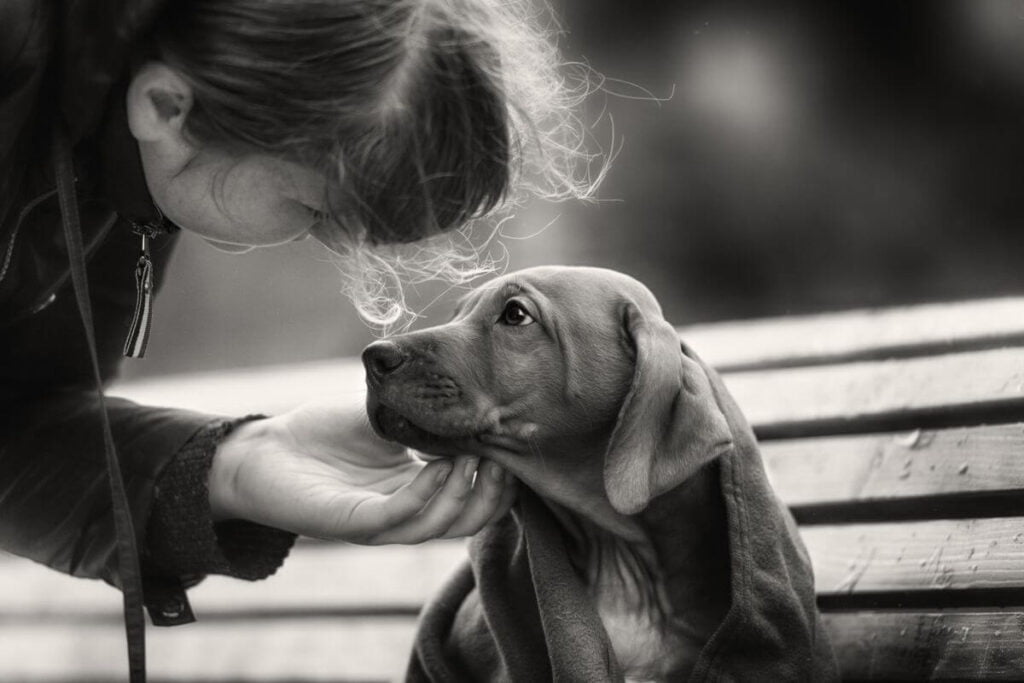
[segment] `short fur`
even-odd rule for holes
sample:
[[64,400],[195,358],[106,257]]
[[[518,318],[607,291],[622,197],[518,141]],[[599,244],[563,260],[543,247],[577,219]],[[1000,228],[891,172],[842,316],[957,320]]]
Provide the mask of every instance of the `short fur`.
[[[513,517],[477,536],[471,547],[472,575],[465,569],[426,611],[410,679],[451,680],[537,679],[662,681],[735,674],[743,656],[716,656],[724,623],[748,621],[732,629],[781,672],[822,680],[835,677],[834,665],[816,613],[809,564],[787,514],[770,493],[751,434],[717,377],[679,339],[650,292],[630,277],[602,269],[545,267],[507,275],[469,294],[450,323],[372,344],[364,353],[369,387],[368,412],[379,434],[439,456],[473,452],[501,463],[532,490],[524,493]],[[743,577],[751,570],[746,553],[769,582],[760,595],[744,592]],[[742,505],[758,506],[757,531],[740,517]],[[743,630],[763,617],[767,625],[754,633]],[[536,611],[522,603],[535,599]],[[531,642],[543,632],[544,644]]]

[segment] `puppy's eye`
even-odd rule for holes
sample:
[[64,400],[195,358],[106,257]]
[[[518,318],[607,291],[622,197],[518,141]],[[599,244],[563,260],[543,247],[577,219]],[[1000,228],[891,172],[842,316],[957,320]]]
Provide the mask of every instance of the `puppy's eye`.
[[511,326],[524,326],[536,322],[523,305],[517,300],[513,299],[508,301],[499,319],[499,323]]

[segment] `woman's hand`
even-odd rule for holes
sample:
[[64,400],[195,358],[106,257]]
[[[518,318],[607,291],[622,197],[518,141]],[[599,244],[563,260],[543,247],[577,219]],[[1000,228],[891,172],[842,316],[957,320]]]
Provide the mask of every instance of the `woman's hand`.
[[467,456],[433,461],[426,465],[413,457],[405,447],[379,438],[371,429],[363,405],[310,404],[279,416],[240,425],[218,448],[213,460],[209,484],[214,519],[245,519],[308,536],[367,544],[418,543],[431,539],[472,535],[507,512],[515,496],[515,480],[495,463]]

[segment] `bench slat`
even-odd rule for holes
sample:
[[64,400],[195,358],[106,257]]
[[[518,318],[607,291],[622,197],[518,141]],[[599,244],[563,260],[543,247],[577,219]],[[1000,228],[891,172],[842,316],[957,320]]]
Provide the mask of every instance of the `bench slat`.
[[923,358],[855,363],[831,366],[734,373],[725,376],[725,381],[750,422],[764,437],[781,438],[795,434],[806,436],[849,433],[853,431],[877,431],[877,425],[891,421],[915,426],[922,417],[944,417],[961,425],[966,417],[989,422],[1006,420],[984,419],[987,413],[994,417],[1004,417],[1008,408],[1024,419],[1024,348],[1008,348]]
[[[1003,590],[1024,588],[1024,518],[991,519],[803,527],[801,531],[814,565],[819,594],[827,596],[892,591],[945,591],[935,597],[937,607],[955,600],[957,590]],[[411,547],[368,548],[345,545],[300,545],[279,573],[261,582],[245,582],[214,576],[190,591],[193,607],[201,620],[222,621],[234,614],[252,618],[277,618],[303,612],[340,615],[363,612],[414,613],[436,590],[466,554],[462,542],[439,541]],[[117,593],[98,582],[83,581],[41,570],[25,560],[9,560],[3,567],[6,584],[20,587],[6,595],[0,610],[0,618],[54,617],[115,618],[119,604]]]
[[679,328],[680,335],[710,364],[721,369],[729,369],[838,362],[856,359],[956,351],[1002,344],[1019,344],[1024,338],[1024,297],[1007,297],[987,300],[934,304],[871,310],[856,310],[836,313],[705,324]]
[[844,678],[854,680],[1019,680],[1024,669],[1024,613],[1018,611],[866,612],[825,613],[824,617]]
[[[274,575],[262,581],[251,582],[212,575],[189,591],[190,601],[199,620],[243,612],[250,614],[303,611],[347,611],[374,610],[415,612],[436,590],[466,555],[464,540],[438,540],[414,546],[391,546],[369,547],[340,544],[301,543],[294,548],[282,568]],[[7,556],[0,563],[0,619],[23,618],[94,618],[119,617],[120,594],[101,582],[74,578],[45,569],[25,559]]]
[[[1010,407],[1024,417],[1024,347],[897,360],[853,363],[831,366],[730,373],[724,379],[752,424],[770,436],[781,429],[809,434],[850,430],[857,420],[898,419],[903,422],[912,421],[916,415],[938,411],[1000,409]],[[363,367],[351,359],[331,362],[145,381],[117,385],[110,393],[156,405],[185,407],[222,414],[277,413],[316,397],[337,397],[351,393],[364,382]]]
[[[414,619],[317,620],[309,619],[276,624],[248,623],[205,625],[201,623],[170,629],[150,629],[148,643],[149,668],[152,678],[166,681],[291,680],[396,680],[401,676],[415,626]],[[929,678],[952,680],[1018,680],[1024,668],[1024,613],[1013,611],[952,611],[825,612],[824,620],[836,650],[845,679],[858,680],[918,680]],[[83,629],[76,625],[18,625],[0,621],[0,659],[10,680],[113,680],[124,675],[123,631],[119,625]],[[71,677],[65,665],[74,661],[76,670]]]
[[790,506],[846,501],[863,501],[964,492],[992,491],[1024,488],[1024,422],[1014,424],[892,433],[773,441],[762,444],[764,460],[776,492]]
[[333,360],[204,373],[186,374],[114,383],[108,391],[110,395],[123,397],[148,405],[180,408],[226,415],[240,415],[256,413],[279,414],[311,400],[337,398],[362,392],[365,382],[364,368],[357,359],[343,358]]
[[[727,369],[834,361],[888,352],[934,346],[951,351],[974,348],[980,343],[1024,344],[1024,297],[949,304],[714,324],[678,328],[681,335],[712,366]],[[364,384],[363,368],[357,359],[347,358],[116,382],[110,393],[157,405],[178,406],[236,415],[246,411],[277,413],[317,396],[333,396]]]
[[[1024,587],[1024,518],[997,518],[993,519],[865,524],[842,526],[814,526],[801,528],[801,534],[813,560],[818,595],[881,591],[906,591],[939,589],[949,592],[959,589],[1000,589]],[[1024,591],[1020,601],[1024,607]]]
[[[394,618],[323,619],[313,618],[273,621],[200,622],[168,629],[147,629],[147,666],[151,679],[163,681],[327,681],[400,681],[411,649],[416,623],[413,617]],[[102,681],[123,680],[127,669],[123,626],[115,621],[107,625],[52,622],[36,624],[2,620],[0,624],[0,658],[3,681],[52,680],[66,682],[79,680]]]

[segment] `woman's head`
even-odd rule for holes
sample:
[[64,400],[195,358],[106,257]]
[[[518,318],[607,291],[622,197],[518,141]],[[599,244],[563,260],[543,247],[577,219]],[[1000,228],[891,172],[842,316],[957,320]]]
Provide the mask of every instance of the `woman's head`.
[[159,119],[162,112],[179,138],[157,146],[137,121],[133,124],[157,203],[187,228],[198,218],[173,215],[210,213],[194,200],[199,184],[209,181],[216,206],[237,218],[229,233],[204,234],[222,242],[272,244],[311,232],[342,255],[367,246],[414,242],[461,227],[515,197],[518,188],[529,183],[548,196],[582,195],[589,186],[579,180],[580,138],[554,48],[540,28],[528,2],[495,0],[185,0],[170,4],[160,19],[135,80],[143,85],[153,80],[178,87],[158,103],[144,86],[134,91]]

